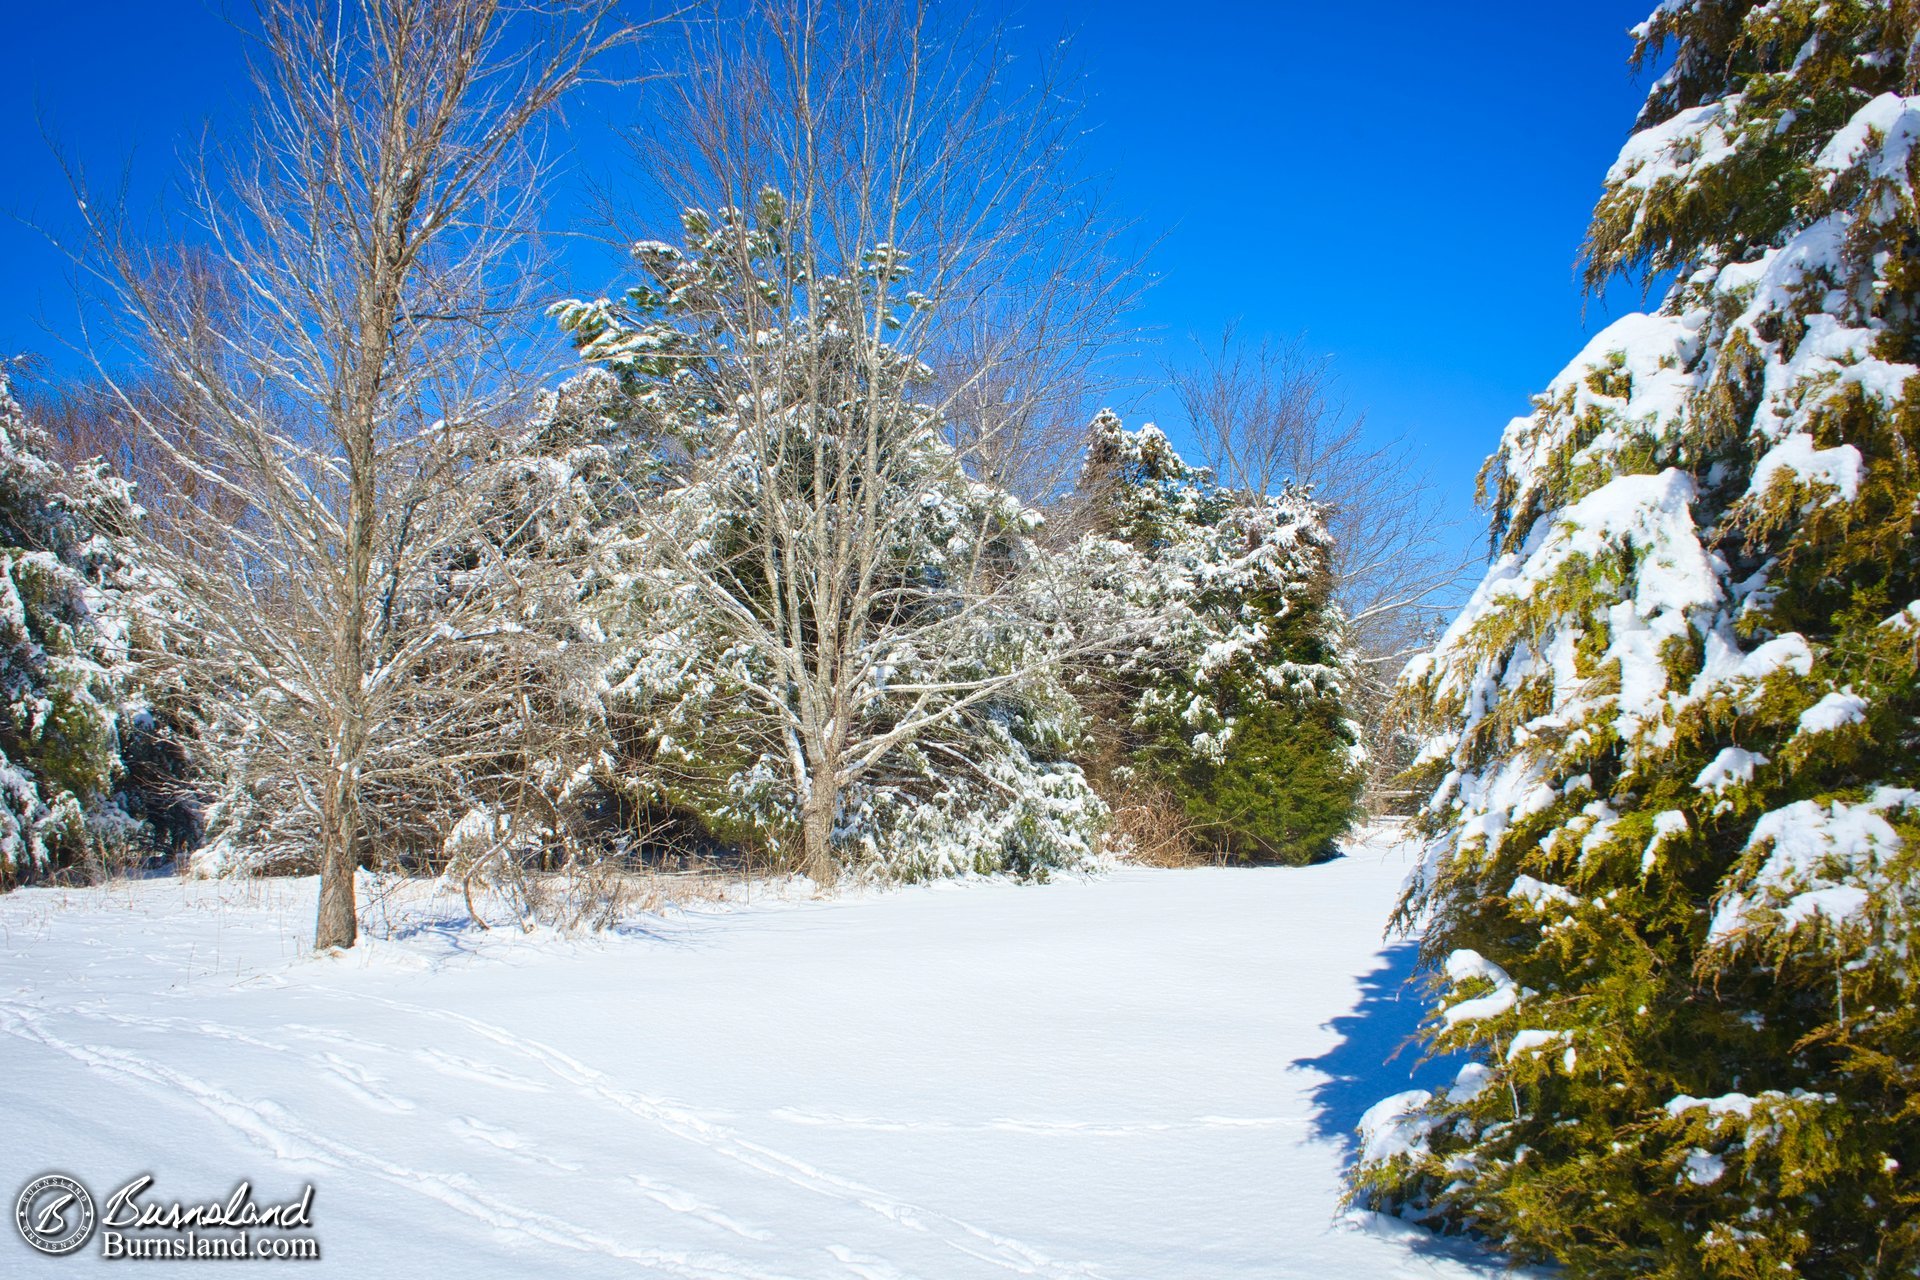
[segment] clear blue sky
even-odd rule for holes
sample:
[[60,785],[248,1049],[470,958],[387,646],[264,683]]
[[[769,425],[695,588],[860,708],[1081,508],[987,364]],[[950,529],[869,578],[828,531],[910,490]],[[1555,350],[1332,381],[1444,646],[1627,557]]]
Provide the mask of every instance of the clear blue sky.
[[[1381,432],[1413,437],[1435,475],[1466,503],[1473,475],[1505,423],[1613,315],[1638,305],[1638,290],[1616,290],[1614,307],[1583,301],[1574,268],[1584,221],[1645,89],[1627,73],[1628,26],[1646,16],[1653,0],[1487,0],[1469,7],[1414,0],[1349,0],[1345,4],[1203,0],[1029,0],[1014,12],[1038,40],[1074,30],[1091,97],[1091,162],[1110,176],[1116,208],[1164,235],[1143,319],[1172,350],[1236,317],[1249,334],[1298,335],[1331,357],[1347,400]],[[9,73],[0,79],[0,212],[43,222],[64,220],[69,201],[37,116],[99,183],[112,185],[130,162],[135,195],[155,199],[177,156],[209,118],[232,118],[243,99],[239,39],[211,7],[188,0],[23,5],[8,18]],[[34,230],[0,220],[0,353],[41,352],[61,368],[76,364],[42,322],[71,337],[73,308],[63,263]],[[583,156],[604,144],[580,128]],[[578,119],[619,111],[604,100]]]

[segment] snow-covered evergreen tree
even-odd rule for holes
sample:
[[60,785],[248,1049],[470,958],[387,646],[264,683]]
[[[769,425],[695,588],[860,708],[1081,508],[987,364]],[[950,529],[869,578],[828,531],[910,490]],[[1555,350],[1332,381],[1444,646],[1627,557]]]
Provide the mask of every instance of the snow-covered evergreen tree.
[[1592,282],[1637,268],[1672,282],[1657,312],[1623,318],[1597,337],[1506,434],[1484,480],[1496,514],[1496,557],[1469,605],[1411,681],[1441,730],[1424,761],[1436,788],[1424,816],[1430,852],[1403,905],[1438,983],[1431,1047],[1471,1057],[1450,1088],[1389,1098],[1369,1113],[1357,1191],[1365,1200],[1474,1229],[1518,1257],[1559,1259],[1573,1275],[1896,1277],[1920,1272],[1920,842],[1920,366],[1919,98],[1913,97],[1920,9],[1883,0],[1667,0],[1638,32],[1640,59],[1672,55],[1608,179],[1589,237]]
[[1107,662],[1104,674],[1121,692],[1117,727],[1131,770],[1177,798],[1201,841],[1239,859],[1304,862],[1323,856],[1356,817],[1362,760],[1354,727],[1343,710],[1346,667],[1338,650],[1338,621],[1331,606],[1330,537],[1311,495],[1289,484],[1270,496],[1235,493],[1184,461],[1157,428],[1129,431],[1109,412],[1094,421],[1080,489],[1093,524],[1076,555],[1094,593],[1091,608],[1133,618],[1133,647]]
[[[73,867],[88,872],[151,841],[148,819],[166,823],[179,799],[161,794],[174,772],[164,759],[163,732],[142,697],[134,655],[141,628],[154,622],[141,611],[149,588],[128,558],[120,539],[137,515],[129,487],[97,463],[67,472],[48,461],[49,443],[11,394],[6,369],[0,364],[0,890]],[[134,755],[132,777],[122,753]]]
[[495,661],[514,673],[484,735],[466,752],[432,824],[443,854],[472,855],[474,832],[524,865],[580,871],[589,863],[617,862],[634,849],[638,824],[619,815],[649,800],[646,787],[625,769],[621,748],[640,732],[626,697],[608,684],[608,670],[621,667],[635,628],[650,625],[634,606],[643,550],[635,525],[636,502],[656,489],[661,468],[655,441],[631,430],[623,388],[615,375],[595,367],[543,395],[526,425],[491,442],[473,477],[487,495],[465,563],[497,566],[489,576],[499,590],[499,637],[490,642]]
[[646,491],[624,533],[645,549],[621,609],[600,619],[612,656],[607,682],[639,799],[686,813],[719,839],[765,851],[824,880],[851,868],[891,877],[1002,871],[1037,874],[1088,859],[1105,812],[1067,753],[1077,707],[1058,685],[1059,664],[1078,632],[1048,595],[1053,573],[1032,539],[1040,518],[1004,491],[970,477],[928,397],[931,371],[889,339],[931,302],[905,290],[908,255],[885,245],[862,254],[856,273],[823,276],[805,268],[804,237],[779,194],[765,190],[753,208],[687,213],[683,249],[653,241],[636,248],[645,281],[621,299],[564,304],[555,311],[587,357],[619,377],[627,403],[614,413],[653,454],[630,464],[633,488]]

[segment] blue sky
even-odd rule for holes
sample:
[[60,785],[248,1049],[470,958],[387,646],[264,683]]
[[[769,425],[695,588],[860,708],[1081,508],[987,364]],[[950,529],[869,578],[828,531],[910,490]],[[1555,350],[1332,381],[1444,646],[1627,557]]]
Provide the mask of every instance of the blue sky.
[[[1196,0],[1029,0],[1015,14],[1037,41],[1071,30],[1088,79],[1091,165],[1109,176],[1116,208],[1163,237],[1152,265],[1157,278],[1140,319],[1171,354],[1236,318],[1246,333],[1296,337],[1332,359],[1345,399],[1382,434],[1406,434],[1466,514],[1473,475],[1505,423],[1611,317],[1640,304],[1637,288],[1615,289],[1611,304],[1583,300],[1574,268],[1585,219],[1645,89],[1627,71],[1628,27],[1645,16],[1652,0],[1489,0],[1467,7],[1412,0],[1350,0],[1346,4]],[[137,199],[157,200],[178,156],[210,118],[231,118],[244,98],[239,39],[213,8],[186,0],[29,5],[9,18],[10,74],[0,79],[0,212],[47,224],[67,217],[66,187],[41,134],[40,117],[97,184],[114,185],[125,170]],[[35,231],[10,218],[0,224],[0,353],[40,352],[61,368],[75,365],[58,335],[72,336],[73,305],[63,262]],[[580,128],[581,161],[593,166],[604,141]],[[620,114],[619,102],[603,100],[575,119]],[[1170,419],[1165,402],[1148,400],[1145,412]]]
[[1056,22],[1076,15],[1094,93],[1094,160],[1112,174],[1117,205],[1166,232],[1147,315],[1173,353],[1237,316],[1246,332],[1304,336],[1308,349],[1329,355],[1349,403],[1379,432],[1409,436],[1469,519],[1473,477],[1505,424],[1612,317],[1642,305],[1638,287],[1615,288],[1608,304],[1584,300],[1574,267],[1589,212],[1647,87],[1628,71],[1629,28],[1653,7],[1647,0],[1488,0],[1469,6],[1408,2],[1170,4],[1115,0],[1096,6],[1054,0],[1044,10]]

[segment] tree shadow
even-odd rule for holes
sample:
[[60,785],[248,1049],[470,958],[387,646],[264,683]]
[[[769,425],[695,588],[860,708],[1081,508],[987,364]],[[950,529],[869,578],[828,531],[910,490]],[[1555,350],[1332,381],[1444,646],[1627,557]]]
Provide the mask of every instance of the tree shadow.
[[1325,1024],[1340,1037],[1334,1046],[1316,1057],[1296,1059],[1291,1067],[1316,1071],[1327,1077],[1312,1089],[1314,1131],[1321,1137],[1339,1143],[1350,1160],[1357,1152],[1357,1125],[1366,1110],[1385,1096],[1415,1088],[1437,1089],[1451,1082],[1464,1058],[1456,1054],[1423,1061],[1418,1032],[1427,1007],[1421,984],[1414,979],[1418,944],[1407,941],[1388,945],[1378,953],[1376,967],[1361,978],[1361,996],[1353,1009]]

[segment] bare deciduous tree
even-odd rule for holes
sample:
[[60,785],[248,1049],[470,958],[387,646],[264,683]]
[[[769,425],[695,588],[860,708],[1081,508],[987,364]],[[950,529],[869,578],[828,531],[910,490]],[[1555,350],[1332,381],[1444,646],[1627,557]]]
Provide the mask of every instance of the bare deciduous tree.
[[[159,388],[133,379],[108,384],[89,377],[55,383],[32,397],[28,405],[33,418],[46,428],[64,464],[76,467],[97,459],[105,461],[116,474],[134,483],[137,493],[159,495],[162,503],[146,509],[148,532],[158,533],[157,522],[179,516],[191,526],[208,519],[227,520],[237,513],[230,498],[207,491],[192,472],[173,464],[175,455],[194,456],[204,451],[194,434],[162,447],[140,423],[174,422],[191,431],[192,422],[158,407]],[[123,407],[128,402],[141,407],[131,416]]]
[[1408,660],[1431,643],[1435,624],[1458,605],[1475,558],[1456,537],[1441,494],[1420,468],[1406,439],[1377,439],[1335,399],[1329,364],[1306,353],[1300,344],[1247,341],[1230,324],[1216,343],[1201,347],[1193,363],[1168,367],[1168,377],[1207,462],[1222,483],[1251,494],[1268,494],[1288,479],[1310,487],[1326,508],[1333,540],[1334,601],[1344,615],[1347,639],[1357,665],[1356,703],[1373,761],[1369,789],[1376,802],[1404,762],[1388,741],[1393,683]]
[[665,576],[690,594],[719,639],[700,662],[754,654],[752,694],[801,812],[805,866],[821,879],[835,874],[831,835],[844,794],[910,748],[929,750],[967,714],[1073,654],[1085,635],[1017,643],[1045,558],[1018,549],[1019,521],[998,498],[947,512],[968,528],[944,530],[937,583],[900,551],[932,519],[926,506],[980,478],[1039,491],[1058,483],[1083,438],[1086,404],[1075,403],[1133,293],[1131,265],[1069,161],[1075,121],[1049,71],[1021,85],[1002,33],[953,18],[928,0],[747,0],[706,10],[671,67],[667,102],[636,150],[660,191],[630,227],[649,278],[651,320],[612,304],[584,304],[570,316],[589,354],[674,388],[678,432],[701,420],[681,480],[748,506],[741,542],[721,554],[695,521],[657,515],[652,537]]
[[684,24],[685,37],[661,70],[667,91],[630,142],[642,198],[605,201],[607,218],[623,246],[655,236],[686,208],[749,207],[767,186],[788,196],[812,266],[848,270],[878,244],[910,254],[911,279],[883,301],[894,305],[910,290],[939,303],[892,340],[932,369],[941,416],[974,473],[1032,499],[1045,499],[1074,478],[1090,415],[1117,383],[1112,363],[1145,283],[1145,252],[1132,225],[1112,216],[1101,181],[1083,167],[1078,148],[1084,126],[1067,42],[1040,53],[1016,51],[1008,29],[934,0],[707,0]]
[[493,433],[525,412],[539,347],[522,324],[539,277],[533,240],[542,170],[535,127],[605,49],[634,35],[607,0],[257,0],[254,125],[238,146],[203,156],[188,184],[193,250],[145,252],[122,221],[88,212],[93,269],[119,305],[149,393],[123,392],[119,405],[166,457],[148,503],[181,507],[149,550],[187,602],[194,677],[250,699],[252,767],[273,776],[275,799],[307,812],[321,851],[316,946],[350,946],[356,938],[354,870],[378,824],[368,800],[435,784],[464,753],[492,750],[513,725],[515,605],[526,590],[488,550],[512,534],[485,528],[471,476]]

